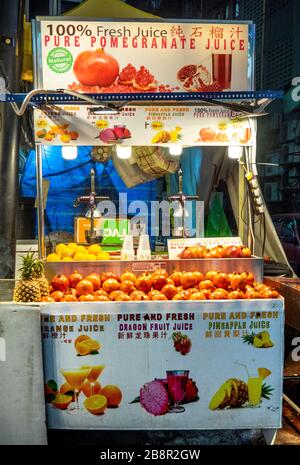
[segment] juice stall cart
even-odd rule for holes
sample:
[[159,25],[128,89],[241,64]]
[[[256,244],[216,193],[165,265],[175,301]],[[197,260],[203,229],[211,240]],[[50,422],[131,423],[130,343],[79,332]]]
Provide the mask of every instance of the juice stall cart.
[[[175,430],[277,428],[281,426],[284,311],[284,301],[277,293],[258,284],[263,278],[263,259],[241,252],[246,248],[218,238],[210,245],[202,238],[197,238],[195,247],[183,242],[187,249],[196,247],[198,254],[184,258],[170,241],[168,259],[139,261],[133,260],[62,261],[46,262],[46,275],[55,290],[68,294],[86,277],[95,276],[88,293],[81,288],[80,295],[97,293],[97,301],[69,301],[41,303],[42,333],[47,427],[58,429],[98,429]],[[256,125],[254,118],[261,108],[255,99],[264,99],[263,108],[270,99],[280,96],[275,92],[253,93],[253,67],[254,29],[250,23],[178,22],[85,21],[57,18],[41,18],[34,23],[35,69],[35,86],[40,89],[31,99],[35,106],[35,122],[39,249],[40,258],[45,258],[42,163],[43,147],[47,145],[116,147],[168,147],[189,146],[242,148],[245,162],[238,164],[239,186],[230,186],[239,192],[238,217],[243,203],[244,175],[255,162]],[[104,63],[109,72],[90,76],[88,60]],[[254,252],[255,235],[250,227],[249,239],[239,218],[239,234]],[[112,151],[122,173],[132,169],[132,161],[118,159]],[[240,250],[237,255],[221,256],[226,247]],[[75,269],[81,277],[73,286],[70,280]],[[218,253],[209,257],[207,250],[216,248],[224,242]],[[232,103],[251,99],[253,105]],[[139,156],[135,148],[135,165]],[[262,206],[256,202],[257,213]]]

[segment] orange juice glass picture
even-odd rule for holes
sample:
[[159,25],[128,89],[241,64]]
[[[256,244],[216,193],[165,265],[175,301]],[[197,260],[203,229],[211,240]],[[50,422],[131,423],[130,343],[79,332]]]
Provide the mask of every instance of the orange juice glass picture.
[[78,398],[80,388],[90,373],[91,369],[91,367],[87,367],[85,368],[71,368],[61,369],[62,374],[66,380],[74,390],[76,402],[76,407],[73,408],[75,409],[79,409],[79,405]]

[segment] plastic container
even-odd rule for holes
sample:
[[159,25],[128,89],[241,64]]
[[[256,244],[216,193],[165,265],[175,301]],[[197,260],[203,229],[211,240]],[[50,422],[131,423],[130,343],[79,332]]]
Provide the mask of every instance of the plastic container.
[[137,260],[150,260],[151,258],[151,253],[149,237],[147,234],[142,234],[141,236],[140,234],[139,244],[137,252]]
[[129,235],[125,235],[121,251],[121,260],[134,260],[135,256],[135,254],[133,244],[133,236]]

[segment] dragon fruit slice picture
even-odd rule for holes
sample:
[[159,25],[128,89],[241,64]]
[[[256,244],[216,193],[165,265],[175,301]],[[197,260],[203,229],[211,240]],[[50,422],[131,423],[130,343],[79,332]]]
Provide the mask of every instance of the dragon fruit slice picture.
[[[145,409],[149,413],[155,416],[163,415],[171,411],[171,407],[173,402],[172,398],[168,389],[168,382],[167,378],[155,378],[155,379],[145,384],[140,390],[140,396],[136,397],[131,403],[140,403],[141,407]],[[188,378],[186,388],[185,396],[179,404],[188,404],[199,400],[199,391],[195,381],[192,378]]]
[[140,390],[140,401],[141,405],[146,411],[155,416],[160,415],[167,413],[169,406],[169,397],[168,392],[165,386],[159,381],[154,380],[144,385]]
[[113,143],[119,143],[123,141],[124,139],[128,139],[131,138],[131,133],[127,127],[122,125],[118,126],[115,125],[114,128],[108,128],[104,129],[100,132],[98,136],[101,141],[106,144]]

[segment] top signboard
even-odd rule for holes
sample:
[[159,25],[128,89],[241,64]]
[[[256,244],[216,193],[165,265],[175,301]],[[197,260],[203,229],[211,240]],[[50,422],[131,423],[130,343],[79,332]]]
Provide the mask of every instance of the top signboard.
[[104,20],[92,21],[56,18],[45,18],[34,21],[35,75],[35,86],[53,90],[62,88],[85,93],[117,93],[212,92],[253,90],[253,48],[254,26],[247,22],[212,22],[124,21],[114,21]]

